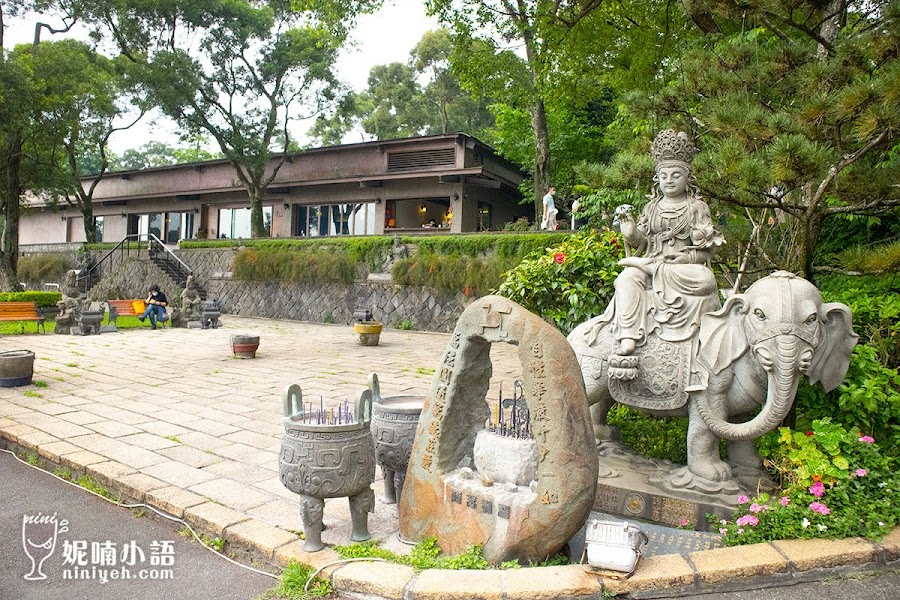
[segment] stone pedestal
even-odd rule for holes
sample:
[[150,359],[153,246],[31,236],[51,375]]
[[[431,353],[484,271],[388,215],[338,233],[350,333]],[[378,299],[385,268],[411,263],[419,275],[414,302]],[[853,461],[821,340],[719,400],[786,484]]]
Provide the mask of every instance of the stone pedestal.
[[599,472],[594,509],[599,512],[647,521],[671,527],[681,527],[683,520],[691,527],[699,531],[710,531],[712,526],[707,521],[706,514],[713,514],[728,520],[737,506],[737,499],[740,494],[755,495],[756,491],[743,489],[733,480],[718,485],[722,488],[717,491],[675,488],[671,483],[685,467],[665,460],[648,459],[634,453],[627,447],[617,442],[604,442],[599,449]]

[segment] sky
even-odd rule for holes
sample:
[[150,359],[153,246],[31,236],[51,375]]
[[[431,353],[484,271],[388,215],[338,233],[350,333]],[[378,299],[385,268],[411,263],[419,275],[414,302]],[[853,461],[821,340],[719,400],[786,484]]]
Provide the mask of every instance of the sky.
[[[386,0],[381,10],[377,13],[360,17],[351,38],[356,42],[354,48],[344,48],[337,62],[336,71],[339,77],[354,90],[360,91],[366,87],[369,71],[373,66],[393,62],[405,62],[409,57],[409,53],[425,32],[438,28],[436,19],[426,16],[423,0]],[[126,149],[138,147],[149,141],[156,140],[178,145],[177,127],[173,122],[157,113],[153,119],[145,117],[142,122],[127,131],[114,133],[110,140],[110,148],[119,155]],[[18,21],[12,21],[6,31],[7,47],[20,43],[30,43],[33,38],[35,20],[34,16]],[[312,124],[301,122],[294,130],[294,135],[302,135]],[[346,142],[361,142],[360,132],[352,132]],[[74,37],[84,37],[84,32],[74,31]],[[41,40],[52,39],[44,30]]]

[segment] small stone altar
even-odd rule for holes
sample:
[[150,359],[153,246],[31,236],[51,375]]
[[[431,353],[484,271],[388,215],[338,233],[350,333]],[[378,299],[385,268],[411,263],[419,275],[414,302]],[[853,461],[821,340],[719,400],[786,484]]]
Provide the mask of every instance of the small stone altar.
[[[538,562],[557,552],[582,526],[594,502],[598,465],[593,446],[586,396],[575,356],[567,341],[555,328],[509,299],[490,295],[471,304],[462,314],[432,382],[419,423],[399,507],[400,534],[413,542],[434,536],[445,553],[462,553],[471,545],[482,545],[485,558],[493,564],[513,559]],[[524,398],[530,412],[530,429],[537,454],[536,479],[522,486],[512,481],[499,483],[473,469],[475,440],[492,415],[486,398],[491,375],[490,346],[500,341],[517,346],[523,372]]]

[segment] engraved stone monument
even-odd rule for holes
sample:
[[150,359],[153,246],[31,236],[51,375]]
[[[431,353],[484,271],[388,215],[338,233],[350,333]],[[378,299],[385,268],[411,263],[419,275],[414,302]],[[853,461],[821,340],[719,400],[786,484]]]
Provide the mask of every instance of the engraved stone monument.
[[[489,295],[471,304],[461,315],[431,385],[421,415],[399,507],[400,534],[413,542],[435,536],[444,553],[462,553],[470,546],[480,544],[488,561],[495,564],[506,560],[540,561],[556,552],[581,528],[593,504],[598,466],[591,433],[588,407],[582,379],[572,348],[555,328],[509,299]],[[525,486],[509,481],[497,484],[472,469],[475,440],[492,414],[485,399],[492,371],[490,345],[500,342],[516,345],[523,370],[524,398],[530,412],[530,428],[537,453],[536,479]]]
[[[743,294],[732,295],[722,307],[710,263],[713,250],[724,241],[713,227],[708,206],[700,197],[691,168],[695,149],[686,134],[667,130],[658,135],[651,148],[657,163],[654,189],[636,224],[627,211],[620,213],[621,230],[630,254],[619,263],[625,267],[616,280],[614,299],[604,314],[581,324],[568,337],[581,367],[600,451],[600,484],[597,509],[675,524],[682,518],[704,526],[704,511],[721,514],[736,504],[737,495],[770,485],[753,440],[778,426],[790,410],[801,374],[831,391],[845,376],[857,337],[852,330],[850,309],[841,303],[824,303],[818,290],[809,282],[788,272],[777,272],[756,282]],[[642,459],[613,443],[617,434],[607,425],[606,416],[614,400],[659,416],[689,416],[687,467]],[[719,440],[728,440],[728,464],[719,458]]]

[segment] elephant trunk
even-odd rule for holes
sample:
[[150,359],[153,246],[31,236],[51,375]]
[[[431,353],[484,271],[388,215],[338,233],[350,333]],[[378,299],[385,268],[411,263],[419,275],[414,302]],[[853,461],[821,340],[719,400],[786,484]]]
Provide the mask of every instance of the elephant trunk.
[[707,394],[700,394],[698,398],[698,410],[706,426],[717,436],[729,440],[749,440],[757,438],[776,428],[788,414],[794,399],[799,381],[801,357],[806,349],[799,339],[792,335],[781,335],[774,338],[775,357],[773,357],[768,348],[761,345],[754,349],[754,353],[767,372],[767,397],[761,411],[752,420],[742,423],[732,423],[713,416]]

